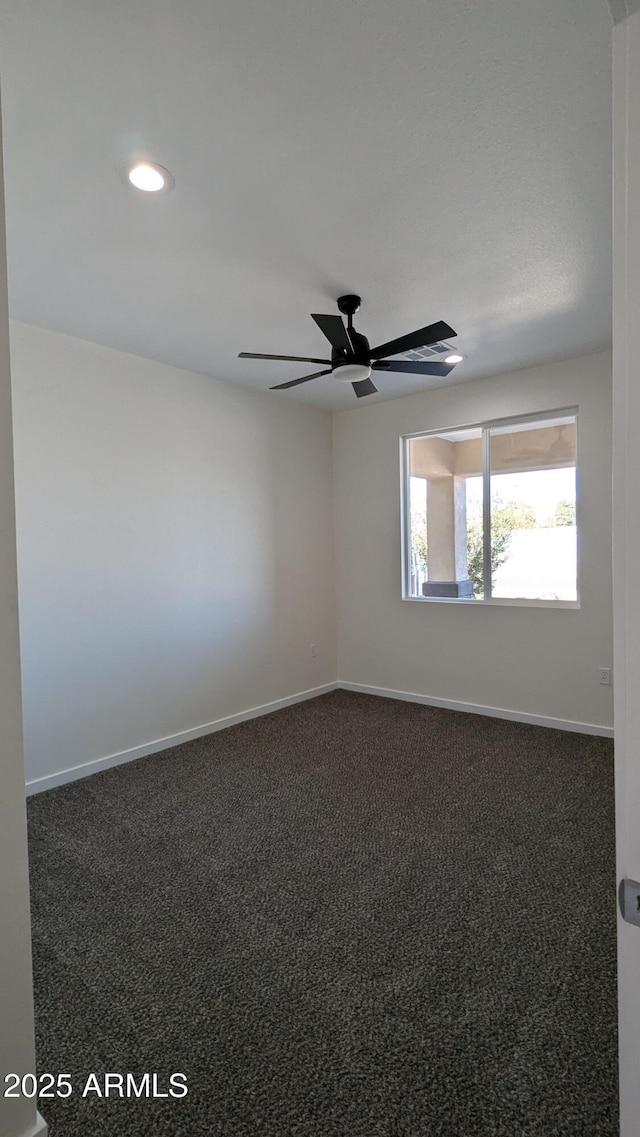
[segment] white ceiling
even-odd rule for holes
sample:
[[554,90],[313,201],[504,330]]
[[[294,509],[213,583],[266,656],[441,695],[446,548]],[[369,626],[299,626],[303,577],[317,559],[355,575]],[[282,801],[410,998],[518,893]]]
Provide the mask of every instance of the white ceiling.
[[[464,359],[447,384],[603,349],[610,344],[611,17],[603,0],[229,0],[0,0],[0,73],[2,77],[11,314],[16,318],[260,390],[317,368],[236,359],[239,350],[324,356],[326,343],[308,313],[337,311],[334,300],[341,292],[358,291],[365,301],[355,325],[376,344],[442,318],[455,327]],[[174,192],[154,200],[125,187],[118,170],[132,156],[148,157],[170,168],[176,181]],[[273,396],[335,409],[357,404],[350,387],[327,377]],[[377,375],[380,393],[358,405],[419,390],[435,381],[400,375]]]

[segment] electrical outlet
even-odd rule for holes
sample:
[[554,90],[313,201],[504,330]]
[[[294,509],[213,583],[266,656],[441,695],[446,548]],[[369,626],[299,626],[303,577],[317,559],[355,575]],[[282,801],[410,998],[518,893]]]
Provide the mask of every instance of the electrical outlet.
[[605,667],[599,669],[599,674],[600,678],[599,681],[601,685],[611,685],[612,681],[611,674],[611,668]]
[[317,655],[317,651],[316,644],[311,644],[310,647],[310,657],[311,659],[315,659]]

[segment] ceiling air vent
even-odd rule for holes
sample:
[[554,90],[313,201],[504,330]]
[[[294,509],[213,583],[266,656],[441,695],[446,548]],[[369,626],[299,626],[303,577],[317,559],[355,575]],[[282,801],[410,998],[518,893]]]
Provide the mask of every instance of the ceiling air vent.
[[428,361],[439,357],[444,354],[453,353],[456,349],[450,344],[443,341],[438,341],[427,347],[423,347],[406,352],[397,357],[409,361]]

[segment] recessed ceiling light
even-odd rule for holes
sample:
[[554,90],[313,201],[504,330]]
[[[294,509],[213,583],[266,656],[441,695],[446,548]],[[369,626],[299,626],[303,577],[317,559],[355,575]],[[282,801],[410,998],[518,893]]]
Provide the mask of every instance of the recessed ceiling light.
[[123,171],[129,184],[135,188],[147,194],[156,195],[169,192],[174,186],[174,179],[170,172],[162,166],[156,163],[148,161],[137,161],[127,165]]
[[444,357],[444,362],[450,364],[455,364],[460,363],[463,359],[463,355],[456,353],[451,353]]

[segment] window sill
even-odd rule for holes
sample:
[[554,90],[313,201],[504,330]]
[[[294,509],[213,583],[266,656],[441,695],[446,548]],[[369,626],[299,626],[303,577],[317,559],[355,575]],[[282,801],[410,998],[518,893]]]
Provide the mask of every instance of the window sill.
[[404,595],[401,600],[421,604],[462,605],[468,607],[516,607],[529,608],[580,609],[580,601],[532,599],[504,598],[494,598],[482,600],[452,597],[417,597]]

